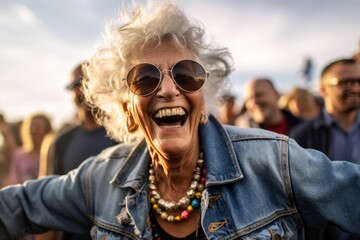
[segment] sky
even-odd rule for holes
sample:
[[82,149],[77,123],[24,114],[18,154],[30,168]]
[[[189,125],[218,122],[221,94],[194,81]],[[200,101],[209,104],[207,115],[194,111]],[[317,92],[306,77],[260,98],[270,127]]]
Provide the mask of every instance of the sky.
[[[271,78],[280,92],[284,93],[295,86],[305,86],[316,92],[319,75],[322,67],[330,61],[338,58],[351,56],[359,49],[360,33],[360,0],[317,0],[288,1],[282,0],[208,0],[204,1],[184,0],[176,0],[190,18],[202,21],[210,39],[229,49],[234,61],[233,71],[229,78],[232,85],[231,93],[236,95],[240,104],[244,95],[243,88],[245,82],[254,77],[263,76]],[[26,1],[22,0],[0,0],[0,112],[4,114],[8,121],[16,121],[35,111],[44,111],[50,116],[56,127],[73,117],[75,110],[70,93],[65,90],[65,86],[68,82],[72,68],[79,62],[90,57],[101,40],[101,35],[105,30],[105,25],[120,9],[139,1],[133,0],[65,0],[59,1],[37,0]],[[312,59],[312,77],[310,82],[301,81],[300,74],[306,58]]]

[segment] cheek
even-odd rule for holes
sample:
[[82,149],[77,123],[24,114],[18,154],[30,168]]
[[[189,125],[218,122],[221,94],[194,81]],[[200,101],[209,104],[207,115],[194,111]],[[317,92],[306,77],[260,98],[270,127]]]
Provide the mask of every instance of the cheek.
[[192,103],[193,107],[194,108],[196,112],[203,113],[207,112],[205,110],[205,106],[204,99],[201,94],[196,96],[195,96],[192,98],[190,98],[190,102]]
[[141,122],[147,119],[148,115],[147,113],[149,104],[149,100],[143,97],[134,96],[131,102],[131,108],[133,115],[135,119],[138,124],[141,124]]

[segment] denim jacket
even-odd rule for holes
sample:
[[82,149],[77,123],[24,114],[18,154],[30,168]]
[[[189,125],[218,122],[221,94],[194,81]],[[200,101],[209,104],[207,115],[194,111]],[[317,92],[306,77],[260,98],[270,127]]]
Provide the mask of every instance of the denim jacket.
[[[206,187],[203,193],[201,204],[201,225],[208,239],[302,239],[304,225],[319,227],[331,221],[349,232],[360,233],[360,206],[358,202],[360,195],[360,166],[346,162],[332,162],[323,154],[314,150],[306,150],[298,146],[295,141],[285,136],[258,129],[245,129],[222,125],[211,116],[208,123],[200,128],[200,140],[204,151],[206,172]],[[139,144],[122,144],[108,149],[99,155],[88,159],[77,169],[61,177],[50,176],[40,180],[29,181],[21,185],[2,189],[0,193],[0,239],[18,239],[26,232],[42,232],[49,228],[84,233],[90,231],[93,239],[151,239],[151,229],[148,215],[150,207],[147,181],[150,158],[145,140]]]

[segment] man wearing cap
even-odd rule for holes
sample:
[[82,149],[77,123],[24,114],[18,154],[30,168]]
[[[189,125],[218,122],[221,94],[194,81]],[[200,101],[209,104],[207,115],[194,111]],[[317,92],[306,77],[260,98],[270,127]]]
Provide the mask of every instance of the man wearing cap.
[[[53,174],[64,174],[77,167],[87,158],[91,156],[96,155],[106,148],[116,144],[117,143],[107,136],[105,129],[96,122],[94,115],[98,110],[88,106],[83,99],[83,94],[81,88],[81,81],[83,81],[84,77],[82,66],[88,62],[84,62],[77,65],[73,70],[71,75],[70,82],[65,88],[71,92],[76,109],[76,114],[77,124],[59,135],[55,140],[51,148],[48,162],[53,162]],[[70,240],[74,239],[75,240],[91,239],[90,235],[87,236],[64,233],[62,239]]]

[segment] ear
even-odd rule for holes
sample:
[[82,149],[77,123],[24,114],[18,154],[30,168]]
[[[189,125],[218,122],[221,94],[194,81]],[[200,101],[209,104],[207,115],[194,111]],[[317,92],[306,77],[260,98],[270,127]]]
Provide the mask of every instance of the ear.
[[208,114],[207,114],[204,100],[203,98],[201,106],[200,119],[200,125],[205,125],[207,123],[208,119]]
[[121,105],[123,109],[123,111],[126,117],[127,116],[130,114],[129,103],[128,101],[123,101],[122,100]]
[[207,114],[206,109],[205,101],[204,97],[202,97],[201,106],[201,113],[203,114]]
[[133,116],[132,112],[130,108],[129,103],[128,101],[124,101],[121,103],[126,119],[125,118],[126,124],[126,128],[129,133],[133,133],[137,130],[139,126],[136,122]]
[[322,85],[320,85],[320,87],[319,92],[322,97],[325,97],[326,95],[326,90],[324,86]]

